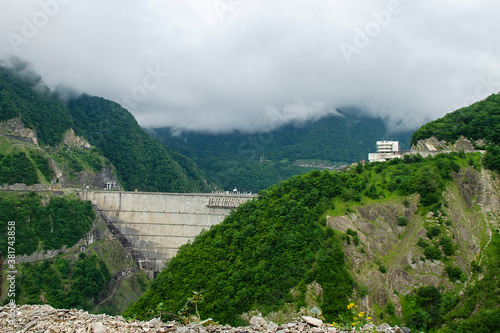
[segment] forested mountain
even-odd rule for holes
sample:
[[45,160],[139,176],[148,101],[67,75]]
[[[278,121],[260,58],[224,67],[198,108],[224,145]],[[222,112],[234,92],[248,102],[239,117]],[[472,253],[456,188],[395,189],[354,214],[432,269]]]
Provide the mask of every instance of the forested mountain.
[[[483,327],[494,327],[500,323],[499,295],[500,287],[495,279],[500,272],[500,236],[497,229],[500,197],[497,180],[481,168],[481,154],[452,153],[426,158],[416,155],[381,163],[359,164],[346,172],[316,171],[292,178],[259,193],[259,197],[241,206],[223,222],[198,236],[193,242],[182,247],[146,293],[123,315],[146,319],[156,315],[165,319],[192,320],[193,316],[203,319],[210,317],[222,323],[240,324],[248,313],[261,313],[270,320],[284,322],[300,314],[322,315],[324,319],[348,330],[365,325],[367,315],[375,321],[408,326],[420,331],[436,330],[447,325],[441,332],[481,330],[465,330],[481,320]],[[360,304],[353,321],[353,306],[347,306],[351,301]]]
[[[17,304],[48,304],[56,308],[76,308],[113,314],[118,314],[132,301],[142,294],[148,281],[144,273],[138,270],[128,251],[108,231],[105,223],[95,211],[89,201],[83,201],[72,195],[61,196],[51,191],[30,192],[14,191],[0,191],[0,228],[9,231],[0,236],[0,251],[4,256],[4,272],[17,270],[15,294],[3,293],[1,298],[2,304],[6,304],[14,298]],[[14,250],[17,256],[14,264],[7,260],[7,254],[12,255]]]
[[462,136],[476,141],[483,140],[488,144],[500,144],[500,94],[494,94],[481,101],[447,114],[443,117],[425,124],[412,135],[411,143],[416,144],[418,140],[426,139],[432,136],[444,141],[453,142]]
[[226,134],[215,134],[187,131],[174,135],[171,128],[153,128],[147,130],[165,145],[173,148],[191,158],[202,168],[209,177],[227,189],[234,187],[244,191],[258,191],[294,175],[325,166],[336,167],[367,159],[368,153],[376,151],[376,141],[389,138],[401,141],[403,147],[408,147],[411,132],[387,135],[388,130],[381,119],[364,116],[359,109],[345,108],[337,115],[328,116],[319,120],[302,123],[290,123],[266,133],[245,134],[238,131]]
[[[17,255],[30,255],[38,251],[59,249],[65,246],[71,247],[90,230],[95,213],[90,202],[83,202],[74,197],[53,197],[47,196],[43,198],[33,192],[17,195],[6,192],[0,192],[0,228],[8,230],[8,221],[15,221],[16,238],[17,242],[16,251]],[[7,253],[8,244],[7,237],[1,237],[0,242],[0,252]]]
[[69,129],[74,127],[72,119],[65,108],[50,92],[43,82],[41,77],[30,69],[28,64],[21,61],[17,61],[15,68],[8,68],[0,66],[0,121],[3,121],[15,118],[20,117],[25,126],[35,131],[40,144],[45,145],[54,146],[60,143],[63,138],[64,133]]
[[83,131],[90,143],[98,147],[117,169],[119,178],[126,189],[131,190],[138,189],[144,191],[171,192],[208,192],[210,187],[193,161],[172,150],[165,147],[159,142],[146,133],[138,124],[133,115],[116,103],[99,97],[85,95],[72,99],[68,102],[67,107],[77,127]]
[[[0,237],[0,251],[5,254],[9,253],[8,248],[15,249],[17,255],[29,256],[38,252],[59,250],[63,247],[71,248],[90,231],[95,217],[95,213],[90,202],[84,202],[75,197],[57,197],[48,192],[40,195],[34,192],[24,193],[0,192],[0,227],[4,230],[15,230],[15,238]],[[94,255],[90,259],[83,253],[78,261],[68,260],[68,256],[50,261],[20,265],[16,267],[20,272],[20,281],[17,285],[16,301],[21,303],[34,304],[40,303],[42,299],[54,306],[65,307],[84,307],[89,309],[93,298],[97,296],[110,279],[110,274],[104,262]],[[10,299],[5,297],[6,302]]]
[[411,143],[415,144],[420,140],[429,138],[433,136],[440,140],[450,142],[454,142],[462,136],[473,141],[477,147],[484,148],[486,147],[487,151],[484,162],[486,167],[492,170],[500,171],[500,94],[493,94],[487,98],[468,107],[465,107],[448,114],[441,118],[430,122],[424,125],[412,135]]
[[39,75],[32,70],[28,64],[20,60],[13,60],[10,67],[0,66],[0,184],[9,184],[22,183],[26,185],[56,183],[61,187],[105,187],[107,182],[116,182],[116,176],[125,190],[173,192],[206,192],[212,188],[192,160],[164,146],[144,132],[130,113],[115,103],[102,98],[85,95],[74,97],[64,104],[44,84]]
[[[113,176],[109,163],[98,149],[87,144],[81,131],[76,128],[72,118],[63,104],[57,100],[43,83],[40,77],[30,69],[26,63],[18,61],[13,68],[0,67],[0,185],[7,186],[15,184],[23,184],[27,186],[43,185],[39,189],[46,188],[50,183],[59,187],[105,186],[105,179],[112,180]],[[103,176],[108,173],[108,177]]]
[[[412,138],[412,142],[432,136],[452,142],[462,135],[488,150],[486,154],[457,152],[426,158],[416,154],[384,163],[360,163],[343,171],[315,171],[291,177],[307,169],[299,165],[337,165],[366,159],[366,154],[375,150],[375,141],[383,138],[404,141],[409,135],[388,136],[381,120],[363,117],[354,110],[341,110],[343,115],[304,124],[291,124],[267,133],[249,135],[240,133],[220,135],[186,132],[172,137],[170,129],[151,130],[169,149],[143,131],[129,112],[111,101],[87,95],[71,98],[62,104],[22,62],[11,68],[0,67],[0,182],[4,186],[17,183],[32,186],[28,189],[81,186],[118,178],[124,188],[132,190],[181,192],[210,190],[209,185],[193,161],[172,149],[179,149],[200,164],[212,178],[227,188],[236,186],[241,190],[261,190],[258,197],[240,206],[222,223],[211,228],[180,249],[142,298],[127,308],[124,316],[148,319],[154,316],[185,321],[211,318],[222,323],[241,324],[260,311],[268,320],[283,323],[303,314],[319,317],[348,331],[372,321],[408,326],[413,329],[446,333],[492,331],[500,326],[500,233],[500,176],[500,154],[498,135],[499,99],[496,95],[423,126]],[[76,307],[118,313],[147,287],[145,275],[137,270],[131,256],[107,230],[105,221],[86,203],[51,191],[27,194],[3,191],[0,197],[0,228],[6,229],[15,220],[18,254],[37,256],[42,252],[71,247],[56,257],[17,265],[19,276],[16,292],[17,303],[48,303],[58,307]],[[0,239],[0,250],[5,251],[8,241],[6,232]],[[109,287],[123,280],[119,291]],[[112,300],[108,293],[118,293]]]

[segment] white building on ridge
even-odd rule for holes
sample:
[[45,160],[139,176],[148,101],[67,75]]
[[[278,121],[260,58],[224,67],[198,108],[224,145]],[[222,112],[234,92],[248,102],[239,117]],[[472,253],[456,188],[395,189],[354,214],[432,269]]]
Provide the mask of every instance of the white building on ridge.
[[402,158],[403,154],[399,149],[399,141],[387,141],[377,141],[377,153],[369,153],[369,162],[382,162],[387,161],[394,158]]

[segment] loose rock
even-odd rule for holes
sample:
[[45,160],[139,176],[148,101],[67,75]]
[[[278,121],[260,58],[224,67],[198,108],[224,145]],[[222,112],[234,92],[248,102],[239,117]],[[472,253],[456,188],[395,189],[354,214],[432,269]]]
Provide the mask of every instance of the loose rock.
[[[16,307],[18,311],[14,326],[8,322],[10,307],[0,307],[0,332],[11,333],[27,332],[40,333],[61,333],[65,332],[86,333],[112,333],[116,332],[131,333],[155,332],[166,333],[297,333],[347,333],[325,324],[319,319],[308,316],[301,317],[301,321],[285,324],[279,326],[271,322],[267,322],[264,318],[256,316],[250,319],[251,326],[245,327],[236,327],[216,325],[203,326],[201,322],[184,325],[174,322],[165,323],[156,318],[148,321],[132,321],[128,322],[121,316],[113,317],[105,315],[93,315],[81,310],[72,309],[68,310],[57,310],[47,305],[25,305]],[[385,323],[377,327],[373,325],[364,327],[369,332],[376,328],[378,332],[392,333],[397,331],[406,333],[410,333],[409,329],[396,327],[392,328]],[[210,319],[210,323],[217,324]]]
[[321,319],[313,318],[315,317],[305,316],[300,317],[307,323],[313,326],[319,327],[323,326],[323,322]]

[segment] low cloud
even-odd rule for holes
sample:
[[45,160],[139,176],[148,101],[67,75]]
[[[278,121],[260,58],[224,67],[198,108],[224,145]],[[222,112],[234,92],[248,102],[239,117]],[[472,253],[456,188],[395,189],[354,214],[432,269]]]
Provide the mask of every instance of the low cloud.
[[238,129],[247,132],[270,129],[288,122],[301,122],[336,113],[335,109],[348,105],[360,106],[369,114],[382,117],[393,129],[415,128],[423,123],[500,91],[500,45],[494,42],[500,31],[500,2],[491,0],[468,2],[454,0],[446,1],[372,0],[368,1],[326,0],[311,1],[295,0],[183,0],[130,2],[106,1],[45,0],[35,1],[0,0],[4,9],[0,14],[0,52],[2,56],[16,55],[31,62],[50,88],[64,86],[113,100],[128,108],[143,126],[162,126],[218,132]]
[[293,122],[299,124],[320,119],[328,115],[344,116],[335,109],[330,109],[326,108],[324,103],[315,101],[308,105],[301,101],[287,105],[280,109],[273,107],[266,107],[267,115],[267,119],[270,119],[270,124],[269,128],[270,130],[278,128],[285,124]]

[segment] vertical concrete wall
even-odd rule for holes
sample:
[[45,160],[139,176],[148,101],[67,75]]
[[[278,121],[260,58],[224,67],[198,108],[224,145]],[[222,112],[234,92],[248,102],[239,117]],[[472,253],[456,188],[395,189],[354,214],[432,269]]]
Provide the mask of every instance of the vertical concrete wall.
[[248,195],[196,194],[154,193],[103,191],[83,191],[78,193],[81,200],[89,200],[100,209],[127,239],[134,249],[139,251],[143,258],[139,264],[141,268],[149,271],[158,272],[164,267],[164,262],[175,255],[179,247],[195,237],[204,229],[208,229],[213,225],[220,223],[236,206],[254,197]]

